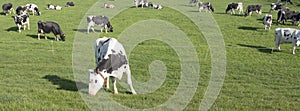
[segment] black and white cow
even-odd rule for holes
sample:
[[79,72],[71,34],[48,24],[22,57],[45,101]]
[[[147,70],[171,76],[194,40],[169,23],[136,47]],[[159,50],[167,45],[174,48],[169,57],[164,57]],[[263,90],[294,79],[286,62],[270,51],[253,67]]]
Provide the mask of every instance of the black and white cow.
[[298,21],[298,26],[300,26],[300,22],[299,24],[300,20],[300,14],[299,12],[296,16],[295,14],[292,20],[293,24],[296,25]]
[[57,6],[49,4],[47,4],[47,9],[50,10],[62,10],[62,7],[57,5]]
[[193,6],[197,5],[198,1],[199,0],[190,0],[189,4],[192,6]]
[[214,12],[214,9],[211,3],[209,2],[204,2],[206,3],[200,2],[198,3],[199,11],[200,12],[202,12],[204,9],[206,13],[207,11],[210,12]]
[[299,46],[300,44],[300,30],[295,29],[291,28],[276,28],[275,31],[275,45],[277,50],[280,51],[280,44],[285,43],[292,43],[292,54],[296,54],[295,53],[296,46]]
[[277,0],[277,3],[284,2],[285,2],[285,5],[288,1],[288,3],[292,4],[294,3],[290,0]]
[[292,20],[292,21],[295,26],[294,22],[297,17],[297,15],[300,13],[296,11],[292,11],[289,9],[283,9],[279,11],[278,10],[277,17],[277,25],[278,23],[285,24],[286,21],[288,20]]
[[147,0],[133,0],[133,1],[137,9],[140,4],[143,9],[144,6],[147,2]]
[[116,85],[116,78],[120,80],[122,78],[123,74],[123,73],[127,74],[127,83],[129,84],[132,94],[136,94],[136,92],[133,87],[131,77],[131,73],[126,53],[121,43],[119,43],[116,39],[103,37],[104,38],[98,38],[95,43],[94,47],[95,53],[95,57],[97,66],[95,70],[91,69],[89,71],[89,95],[96,95],[97,92],[102,88],[106,78],[106,88],[109,89],[109,80],[111,77],[114,88],[114,94],[118,94],[118,91]]
[[106,34],[108,31],[113,32],[113,28],[112,25],[111,25],[109,20],[108,17],[104,16],[100,16],[102,15],[98,16],[88,16],[87,19],[88,26],[87,31],[88,34],[90,29],[91,28],[93,32],[95,32],[93,27],[97,26],[101,26],[101,33],[103,30],[104,27]]
[[153,4],[152,7],[153,5],[153,9],[158,9],[159,10],[163,8],[162,5]]
[[272,3],[270,6],[270,11],[269,12],[276,10],[280,10],[283,9],[283,5],[279,3]]
[[262,8],[261,10],[262,6],[260,5],[248,5],[248,6],[245,12],[245,16],[246,16],[250,15],[250,17],[253,11],[254,13],[254,11],[258,13],[260,16],[262,13]]
[[53,32],[52,33],[54,34],[55,38],[55,40],[59,41],[59,38],[58,40],[57,35],[60,35],[61,40],[64,41],[65,41],[65,35],[62,31],[59,25],[60,24],[55,23],[57,22],[48,21],[42,22],[44,21],[38,21],[38,38],[40,41],[40,34],[43,33],[45,37],[45,39],[47,39],[46,34]]
[[13,10],[13,5],[10,3],[6,4],[3,4],[2,7],[4,16],[5,14],[6,16],[9,12],[11,15],[11,11],[12,13],[14,9]]
[[232,3],[228,4],[228,5],[225,11],[226,15],[228,12],[229,11],[231,11],[231,14],[235,14],[234,10],[238,10],[240,15],[242,12],[243,14],[243,5],[240,1],[239,3]]
[[272,15],[268,14],[266,14],[263,19],[263,22],[265,30],[270,30],[272,23]]
[[16,9],[16,14],[19,15],[27,14],[27,7],[25,6],[18,6]]
[[67,2],[66,4],[66,8],[67,7],[75,6],[74,2]]
[[114,8],[115,6],[116,5],[110,4],[105,3],[104,6],[104,8]]
[[36,13],[38,17],[39,15],[40,17],[41,12],[39,10],[37,5],[35,4],[26,4],[26,6],[28,10],[28,12],[32,12],[32,13],[34,17],[34,13]]
[[20,34],[21,30],[22,25],[24,30],[26,29],[26,25],[27,25],[27,29],[30,30],[30,28],[29,15],[25,14],[22,15],[15,16],[11,16],[14,18],[14,21],[18,28],[18,31]]

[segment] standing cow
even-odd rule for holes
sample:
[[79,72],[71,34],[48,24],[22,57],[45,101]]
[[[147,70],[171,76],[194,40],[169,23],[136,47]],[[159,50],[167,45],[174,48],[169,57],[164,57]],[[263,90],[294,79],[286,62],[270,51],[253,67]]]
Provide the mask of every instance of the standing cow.
[[291,28],[276,28],[275,31],[275,45],[277,50],[280,51],[280,44],[285,43],[292,43],[292,54],[296,54],[295,53],[296,46],[299,46],[300,44],[300,30],[295,29]]
[[238,10],[240,15],[242,12],[243,14],[243,5],[240,1],[239,3],[232,3],[228,4],[228,5],[225,11],[226,15],[228,12],[229,11],[231,11],[231,14],[235,14],[234,10]]
[[26,24],[29,31],[30,30],[29,15],[25,14],[22,15],[15,16],[11,16],[14,18],[14,21],[18,28],[18,31],[20,34],[21,30],[22,25],[24,30],[26,29]]
[[37,5],[35,4],[26,4],[26,5],[28,12],[32,12],[32,13],[34,17],[35,12],[37,15],[38,16],[40,16],[41,12],[39,10]]
[[107,84],[106,86],[108,90],[109,88],[109,81],[110,77],[112,78],[112,82],[114,87],[114,94],[118,94],[118,91],[116,85],[116,78],[121,79],[124,73],[128,74],[127,75],[127,83],[129,84],[132,94],[136,94],[136,93],[133,87],[131,77],[131,73],[126,53],[121,43],[119,43],[116,39],[112,38],[108,38],[104,37],[105,38],[101,38],[97,39],[94,46],[95,50],[95,57],[97,66],[95,70],[91,69],[89,71],[89,94],[92,95],[96,95],[97,92],[102,88],[106,78],[107,80]]
[[54,34],[55,38],[55,40],[59,41],[59,38],[58,40],[57,35],[60,35],[60,39],[61,37],[62,41],[65,41],[65,35],[62,31],[60,27],[57,23],[51,21],[41,22],[43,21],[38,21],[38,38],[40,41],[40,34],[43,33],[45,38],[46,39],[47,39],[46,34],[47,32],[47,34],[52,32]]
[[140,4],[143,9],[143,7],[147,2],[147,0],[133,0],[136,7],[137,9]]
[[250,16],[252,15],[252,11],[253,13],[254,11],[260,15],[262,14],[262,8],[261,10],[262,6],[260,5],[248,5],[248,6],[245,12],[245,16],[251,15]]
[[94,33],[95,32],[93,27],[97,26],[101,26],[102,28],[101,27],[101,31],[102,33],[104,27],[106,34],[108,31],[113,32],[113,28],[112,25],[111,25],[109,20],[108,17],[104,16],[88,16],[87,19],[88,26],[87,29],[87,33],[89,33],[90,27]]
[[8,13],[9,11],[10,15],[12,11],[13,12],[14,8],[13,10],[13,5],[10,3],[6,4],[3,4],[2,7],[4,16],[5,15],[9,14]]
[[214,12],[214,9],[211,3],[209,2],[204,2],[206,3],[200,2],[198,4],[199,8],[199,12],[202,12],[204,9],[206,13],[207,11],[210,12]]
[[265,30],[270,30],[272,23],[272,15],[268,14],[266,14],[263,19],[263,22]]
[[283,9],[283,5],[278,3],[272,3],[270,6],[270,11],[269,12],[276,10],[280,10]]

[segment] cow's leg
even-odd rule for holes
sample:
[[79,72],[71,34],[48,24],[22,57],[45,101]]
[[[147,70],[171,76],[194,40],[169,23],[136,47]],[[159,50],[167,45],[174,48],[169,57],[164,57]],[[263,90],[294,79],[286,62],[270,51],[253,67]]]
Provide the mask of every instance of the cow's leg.
[[47,39],[46,34],[44,32],[44,37],[46,41]]
[[29,17],[27,23],[28,27],[28,30],[30,30],[30,26]]
[[26,28],[26,24],[23,25],[23,30],[27,29]]
[[108,31],[108,26],[106,24],[105,27],[104,26],[105,29],[106,34]]
[[234,9],[231,9],[233,14],[235,14],[235,13]]
[[87,33],[89,33],[90,27],[89,25],[87,28]]
[[292,54],[295,54],[296,45],[297,39],[295,38],[293,38],[292,43]]
[[107,77],[106,89],[108,89],[110,88],[109,85],[110,80],[109,82],[110,77],[111,76]]
[[131,72],[128,64],[125,68],[126,68],[127,82],[130,87],[132,94],[137,94],[134,88],[133,87],[132,81],[131,78]]
[[277,38],[279,37],[276,37],[276,41],[275,44],[277,51],[280,51],[280,42]]
[[36,34],[38,35],[38,40],[40,40],[40,33]]
[[20,34],[21,30],[21,25],[18,24],[17,27],[18,25],[18,31]]
[[112,79],[114,90],[114,94],[118,94],[118,90],[116,84],[116,78],[114,78]]

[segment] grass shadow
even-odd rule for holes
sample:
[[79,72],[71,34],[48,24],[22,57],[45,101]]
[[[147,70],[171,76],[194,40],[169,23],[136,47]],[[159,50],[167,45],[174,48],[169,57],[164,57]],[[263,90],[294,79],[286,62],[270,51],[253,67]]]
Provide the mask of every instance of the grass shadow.
[[64,90],[73,91],[77,91],[79,90],[77,86],[77,85],[81,87],[85,86],[87,87],[88,85],[84,83],[80,82],[78,82],[62,78],[56,75],[47,75],[42,78],[49,80],[48,81],[52,82],[53,85],[59,85],[59,88],[56,89],[60,90]]
[[11,27],[5,30],[8,32],[13,31],[18,32],[18,27],[16,25],[15,27]]
[[272,53],[272,49],[265,47],[261,46],[257,46],[244,44],[236,44],[243,47],[244,47],[256,49],[260,52],[266,53],[270,53],[271,54]]
[[238,29],[247,30],[251,30],[255,31],[259,29],[258,27],[254,27],[246,26],[242,26],[238,27]]
[[[25,36],[28,36],[34,39],[38,39],[38,35],[32,35],[28,34]],[[47,40],[55,40],[55,38],[54,37],[50,37],[50,39],[47,35],[46,38],[47,36]],[[41,33],[40,39],[45,39],[44,35],[42,34]]]

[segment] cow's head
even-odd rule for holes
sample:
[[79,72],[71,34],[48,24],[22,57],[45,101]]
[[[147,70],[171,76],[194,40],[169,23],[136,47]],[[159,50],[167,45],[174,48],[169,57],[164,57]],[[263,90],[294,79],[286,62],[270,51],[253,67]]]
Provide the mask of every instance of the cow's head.
[[63,42],[64,40],[65,42],[65,34],[61,34],[61,36],[60,36]]
[[12,16],[12,17],[14,20],[16,24],[21,23],[22,23],[23,19],[21,16]]
[[108,22],[107,26],[109,30],[109,32],[113,32],[113,26],[109,23]]
[[93,95],[92,96],[96,95],[99,90],[103,87],[104,81],[104,77],[100,74],[102,73],[97,73],[97,71],[90,69],[89,72],[89,95]]

